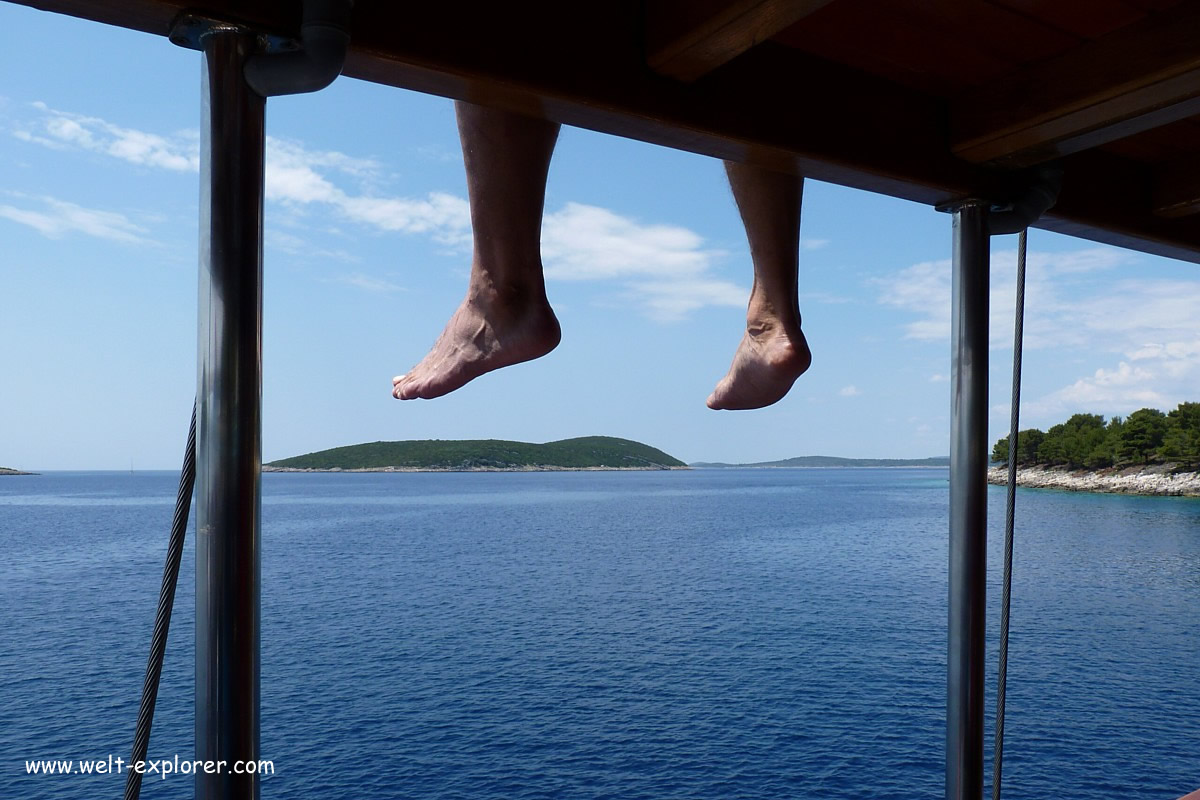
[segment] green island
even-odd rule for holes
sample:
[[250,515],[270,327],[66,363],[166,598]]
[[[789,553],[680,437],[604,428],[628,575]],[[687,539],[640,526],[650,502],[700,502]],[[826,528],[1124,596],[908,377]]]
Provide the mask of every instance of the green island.
[[262,468],[268,472],[305,471],[528,471],[551,470],[643,470],[688,469],[685,463],[655,448],[631,440],[601,436],[575,438],[539,444],[492,439],[478,440],[415,440],[367,443],[335,448],[270,462]]
[[949,465],[949,457],[934,457],[919,459],[877,459],[847,458],[828,456],[801,456],[776,461],[733,464],[718,462],[695,462],[690,465],[695,468],[713,469],[734,468],[820,468],[841,467],[845,468],[914,467],[944,467]]
[[[1077,414],[1045,431],[1030,429],[1018,432],[1016,456],[1019,486],[1100,492],[1200,496],[1200,403],[1184,402],[1168,413],[1153,408],[1143,408],[1125,417],[1115,416],[1107,420],[1098,414]],[[1002,464],[989,470],[989,483],[1004,483],[1009,455],[1009,439],[1005,437],[995,442],[991,460]]]

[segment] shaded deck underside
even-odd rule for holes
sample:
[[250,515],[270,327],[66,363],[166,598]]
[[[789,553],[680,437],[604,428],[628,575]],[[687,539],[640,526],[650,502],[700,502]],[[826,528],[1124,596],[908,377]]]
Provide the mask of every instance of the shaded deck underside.
[[[567,3],[403,3],[357,0],[347,76],[506,108],[569,124],[722,158],[747,161],[931,205],[974,193],[1001,202],[1022,180],[1019,169],[1058,157],[1067,175],[1060,203],[1039,227],[1200,263],[1200,160],[1197,156],[1200,99],[1200,0],[644,0]],[[183,8],[284,33],[297,31],[299,2],[208,0],[27,0],[26,5],[162,35]]]

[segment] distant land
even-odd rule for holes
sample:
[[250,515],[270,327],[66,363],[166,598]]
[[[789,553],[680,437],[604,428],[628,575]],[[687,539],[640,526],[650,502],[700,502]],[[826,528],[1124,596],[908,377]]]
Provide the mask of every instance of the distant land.
[[643,470],[688,469],[684,462],[648,445],[625,439],[593,435],[539,444],[501,440],[415,440],[367,443],[335,448],[270,462],[263,467],[264,472],[314,471],[496,471],[587,470]]
[[7,475],[33,475],[37,473],[31,473],[5,467],[0,467],[0,476]]
[[700,469],[742,468],[793,468],[838,467],[943,467],[949,465],[949,457],[933,457],[921,459],[862,459],[827,456],[802,456],[777,461],[734,464],[715,462],[694,462],[689,466]]

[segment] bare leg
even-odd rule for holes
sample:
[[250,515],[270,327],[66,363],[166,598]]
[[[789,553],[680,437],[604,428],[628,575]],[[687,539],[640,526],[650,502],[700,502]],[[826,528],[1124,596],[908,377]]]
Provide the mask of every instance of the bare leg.
[[467,295],[430,351],[410,372],[393,379],[393,394],[397,399],[434,398],[455,390],[486,372],[545,355],[560,342],[560,327],[546,297],[540,254],[540,237],[546,178],[559,128],[557,124],[458,101],[456,110],[466,169],[474,240],[472,268]]
[[754,283],[748,307],[746,332],[735,354],[731,368],[706,401],[712,409],[753,409],[773,404],[786,395],[794,382],[811,364],[811,354],[801,328],[797,280],[802,178],[726,161],[726,170],[749,240],[754,270]]

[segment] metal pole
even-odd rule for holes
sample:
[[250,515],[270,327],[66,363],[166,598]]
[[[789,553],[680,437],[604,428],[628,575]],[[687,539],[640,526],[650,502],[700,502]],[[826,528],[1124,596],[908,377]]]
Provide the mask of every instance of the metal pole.
[[983,783],[984,666],[986,579],[986,497],[988,380],[989,269],[990,243],[987,223],[989,206],[982,201],[968,200],[953,209],[952,364],[952,414],[951,423],[948,664],[946,800],[981,800]]
[[264,165],[264,99],[248,89],[243,77],[244,62],[254,51],[256,38],[237,26],[215,24],[202,34],[203,55],[200,233],[196,601],[196,759],[213,764],[212,771],[197,769],[195,783],[197,800],[255,800],[260,796],[258,775],[234,772],[237,762],[259,761],[261,372],[262,240]]

